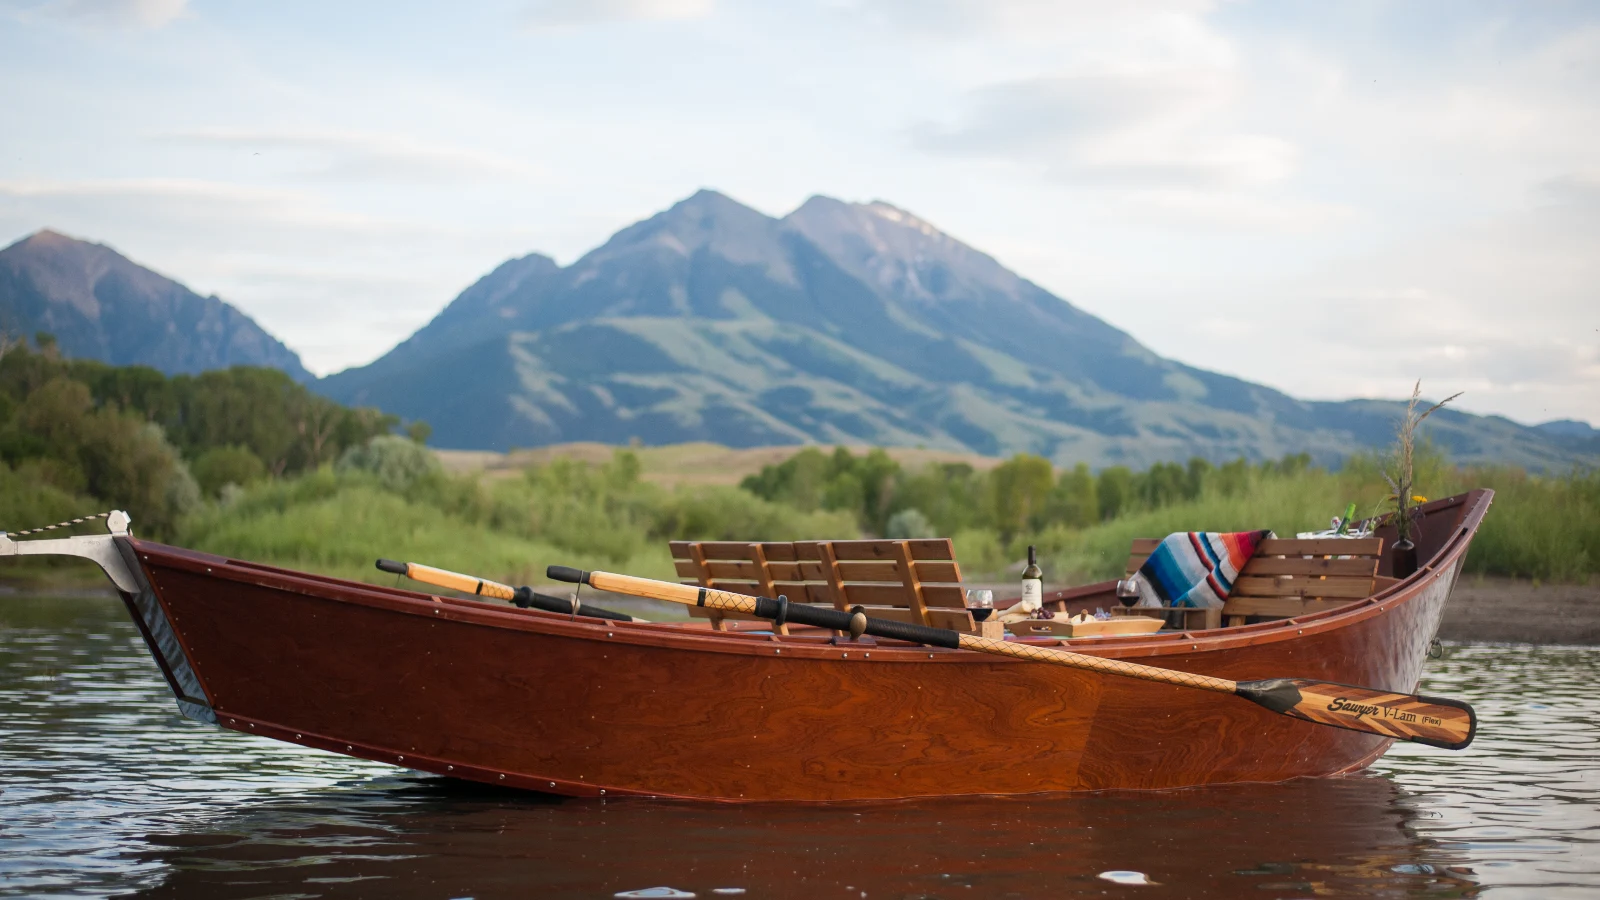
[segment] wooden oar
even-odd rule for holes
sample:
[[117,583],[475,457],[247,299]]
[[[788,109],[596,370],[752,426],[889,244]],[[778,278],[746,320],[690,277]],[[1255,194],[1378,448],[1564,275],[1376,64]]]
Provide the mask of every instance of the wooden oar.
[[492,581],[428,566],[385,559],[377,559],[376,566],[379,570],[406,576],[414,580],[463,592],[510,601],[521,608],[535,608],[545,611],[612,620],[642,622],[646,620],[600,608],[574,600],[567,600],[536,593],[526,586],[515,588]]
[[1281,678],[1242,682],[1009,641],[990,639],[951,630],[866,617],[858,608],[850,612],[761,597],[602,572],[591,572],[553,565],[546,572],[551,580],[591,585],[599,590],[740,613],[781,622],[790,622],[929,645],[981,652],[1242,697],[1271,711],[1305,721],[1450,749],[1464,749],[1474,738],[1477,720],[1471,706],[1463,702],[1299,678]]

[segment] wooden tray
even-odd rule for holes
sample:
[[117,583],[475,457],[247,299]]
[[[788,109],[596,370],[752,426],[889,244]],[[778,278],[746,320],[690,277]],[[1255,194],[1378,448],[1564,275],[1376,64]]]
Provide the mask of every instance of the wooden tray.
[[1007,630],[1018,636],[1079,637],[1154,633],[1164,626],[1164,620],[1142,616],[1129,616],[1106,620],[1097,620],[1075,624],[1063,618],[1054,620],[1036,619],[1023,620],[1006,624]]

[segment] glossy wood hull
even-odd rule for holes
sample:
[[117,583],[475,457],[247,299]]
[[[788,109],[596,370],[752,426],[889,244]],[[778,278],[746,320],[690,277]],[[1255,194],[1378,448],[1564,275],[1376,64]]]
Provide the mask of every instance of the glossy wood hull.
[[[148,585],[128,602],[188,714],[233,729],[444,775],[568,795],[647,795],[723,801],[860,801],[958,795],[1002,795],[1272,781],[1358,770],[1384,753],[1389,741],[1279,717],[1236,698],[969,653],[899,644],[836,644],[822,636],[719,633],[683,626],[603,622],[366,585],[234,561],[132,539],[121,539]],[[1428,505],[1419,548],[1426,565],[1414,576],[1350,607],[1292,620],[1211,631],[1070,641],[1073,650],[1230,678],[1304,677],[1412,692],[1466,550],[1492,495],[1475,492]],[[1105,585],[1070,593],[1088,602],[1110,590]]]

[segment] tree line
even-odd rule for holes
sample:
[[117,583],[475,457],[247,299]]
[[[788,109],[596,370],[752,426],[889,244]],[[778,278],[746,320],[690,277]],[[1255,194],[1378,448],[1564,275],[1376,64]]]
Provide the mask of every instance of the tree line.
[[1082,528],[1113,519],[1133,509],[1156,509],[1197,498],[1209,488],[1228,496],[1244,490],[1253,472],[1292,475],[1309,469],[1312,457],[1303,453],[1255,465],[1242,458],[1218,465],[1197,456],[1184,463],[1158,463],[1140,473],[1123,466],[1111,466],[1094,473],[1084,462],[1059,472],[1046,458],[1023,452],[985,471],[959,461],[906,470],[880,448],[858,455],[841,446],[828,453],[811,446],[744,479],[741,486],[757,496],[804,510],[833,510],[853,513],[864,531],[892,537],[947,535],[969,530],[991,530],[1009,543],[1017,534],[1039,532],[1054,526]]
[[[215,498],[229,485],[244,485],[270,477],[290,476],[333,460],[348,448],[395,429],[400,419],[371,408],[349,408],[313,393],[281,371],[272,368],[240,367],[172,377],[145,366],[113,366],[96,361],[62,358],[52,337],[40,334],[31,345],[19,342],[3,348],[0,358],[0,461],[16,481],[72,497],[141,511],[138,524],[147,532],[170,535],[180,519],[207,497]],[[413,436],[426,439],[425,426],[414,427]],[[5,522],[13,528],[31,523]]]

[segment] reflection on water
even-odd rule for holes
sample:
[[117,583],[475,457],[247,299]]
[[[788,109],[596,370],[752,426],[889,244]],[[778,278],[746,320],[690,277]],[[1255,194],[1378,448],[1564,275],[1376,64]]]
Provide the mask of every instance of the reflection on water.
[[[0,895],[57,896],[123,893],[153,897],[601,897],[665,884],[709,898],[717,888],[743,888],[745,897],[940,898],[1113,896],[1130,891],[1141,897],[1576,897],[1600,892],[1600,714],[1591,686],[1600,670],[1600,649],[1461,646],[1431,665],[1424,690],[1473,701],[1483,718],[1478,742],[1463,754],[1406,745],[1391,752],[1370,774],[1345,778],[1169,792],[831,807],[724,807],[658,802],[569,800],[484,788],[226,732],[181,719],[134,629],[115,601],[103,599],[0,599]],[[1143,872],[1156,886],[1125,887],[1097,877],[1110,869]]]

